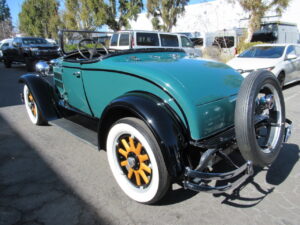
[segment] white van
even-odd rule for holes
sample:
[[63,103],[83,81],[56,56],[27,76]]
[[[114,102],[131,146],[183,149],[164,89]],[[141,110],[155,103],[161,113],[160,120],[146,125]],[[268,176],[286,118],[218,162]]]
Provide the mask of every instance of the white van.
[[194,56],[198,57],[202,56],[200,49],[194,48],[193,44],[189,38],[182,34],[178,34],[162,32],[154,31],[120,31],[113,34],[110,40],[109,48],[115,50],[139,49],[140,48],[178,48],[182,49],[187,53]]

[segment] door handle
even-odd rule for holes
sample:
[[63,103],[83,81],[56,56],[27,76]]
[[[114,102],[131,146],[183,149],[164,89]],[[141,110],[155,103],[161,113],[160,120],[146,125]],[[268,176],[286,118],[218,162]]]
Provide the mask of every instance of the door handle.
[[81,72],[79,71],[75,72],[72,74],[78,78],[80,78]]

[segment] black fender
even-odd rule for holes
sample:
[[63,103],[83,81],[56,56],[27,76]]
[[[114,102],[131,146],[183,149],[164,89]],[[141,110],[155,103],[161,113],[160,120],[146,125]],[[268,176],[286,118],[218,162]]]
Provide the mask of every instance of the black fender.
[[129,93],[116,99],[109,104],[103,112],[99,122],[98,133],[98,145],[100,149],[106,149],[106,137],[111,126],[119,119],[130,116],[137,117],[145,122],[153,133],[160,146],[168,171],[171,176],[176,178],[182,174],[184,170],[182,155],[182,151],[188,146],[187,131],[184,125],[181,121],[178,116],[172,108],[162,100],[155,96],[149,93],[139,92]]
[[60,118],[60,115],[58,110],[56,106],[55,96],[55,92],[53,87],[45,80],[43,78],[36,74],[24,74],[26,75],[22,75],[19,79],[19,83],[23,83],[27,85],[32,94],[37,106],[43,117],[44,118],[48,121],[54,120]]

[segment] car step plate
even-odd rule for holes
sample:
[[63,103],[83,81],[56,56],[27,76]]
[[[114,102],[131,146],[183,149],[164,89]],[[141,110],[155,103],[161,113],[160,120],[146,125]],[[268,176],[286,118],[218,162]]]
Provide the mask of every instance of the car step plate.
[[62,118],[50,122],[51,125],[55,125],[65,130],[71,134],[79,138],[83,141],[93,146],[94,147],[98,148],[97,132],[96,131],[94,128],[95,127],[89,127],[87,123],[83,123],[82,125],[74,122],[71,120],[75,120],[72,118],[70,119]]

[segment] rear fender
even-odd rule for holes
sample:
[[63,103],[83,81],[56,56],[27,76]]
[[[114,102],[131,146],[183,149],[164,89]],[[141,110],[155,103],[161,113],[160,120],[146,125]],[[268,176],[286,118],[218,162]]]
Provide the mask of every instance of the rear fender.
[[169,174],[173,177],[177,177],[183,172],[184,168],[183,167],[182,154],[183,149],[187,147],[187,131],[179,118],[169,105],[157,97],[149,93],[130,93],[120,97],[111,102],[104,111],[100,119],[98,131],[98,140],[99,148],[103,149],[106,148],[106,138],[110,128],[113,124],[115,122],[119,119],[130,116],[138,118],[144,121],[153,133],[161,149]]
[[22,75],[19,79],[19,83],[22,83],[27,85],[29,89],[32,94],[37,106],[43,117],[44,118],[48,121],[54,120],[60,118],[60,114],[56,106],[55,96],[55,92],[53,87],[46,81],[43,78],[36,74],[24,74],[26,75]]

